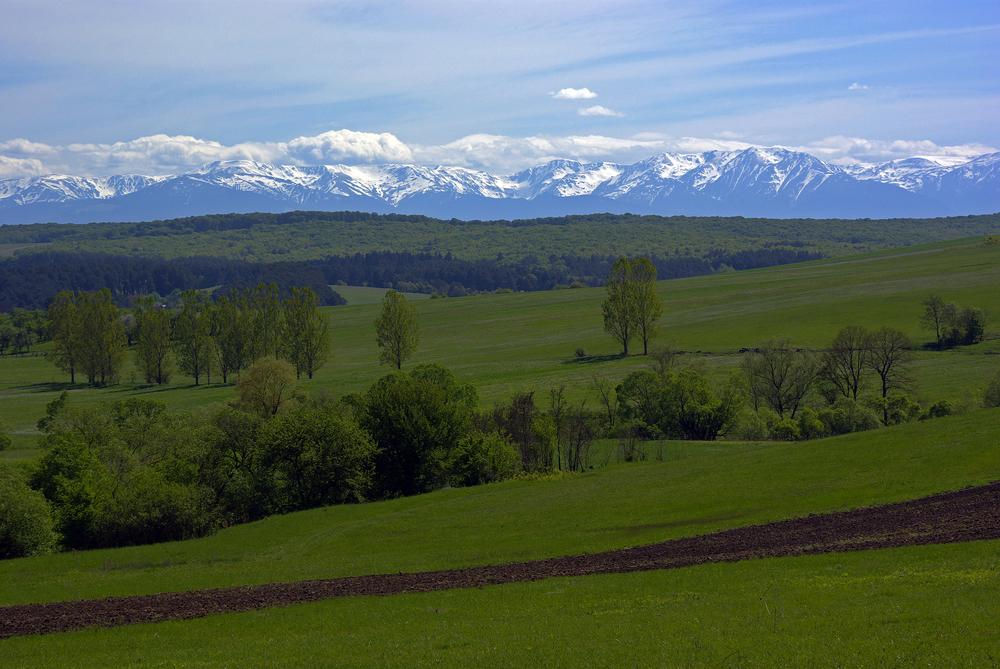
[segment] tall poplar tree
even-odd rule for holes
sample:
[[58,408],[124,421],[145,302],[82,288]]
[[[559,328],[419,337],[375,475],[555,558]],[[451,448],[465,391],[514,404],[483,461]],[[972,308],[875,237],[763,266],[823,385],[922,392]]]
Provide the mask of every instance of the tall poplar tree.
[[326,319],[318,308],[319,299],[314,291],[307,287],[293,287],[283,306],[285,330],[285,344],[284,349],[290,362],[294,365],[297,378],[304,373],[311,379],[317,369],[321,367],[325,361],[329,350],[329,327]]
[[415,309],[409,304],[401,293],[390,289],[384,297],[382,311],[375,323],[377,340],[380,351],[380,361],[391,365],[397,369],[401,369],[403,362],[415,352],[419,337]]

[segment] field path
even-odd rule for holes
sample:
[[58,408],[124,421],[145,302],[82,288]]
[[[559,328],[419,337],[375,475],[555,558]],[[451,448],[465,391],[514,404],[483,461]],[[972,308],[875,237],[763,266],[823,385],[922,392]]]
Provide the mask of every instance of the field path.
[[365,595],[387,595],[484,586],[549,578],[675,568],[713,562],[731,562],[749,559],[1000,538],[1000,481],[991,484],[908,501],[739,528],[633,548],[508,564],[429,572],[372,575],[91,600],[9,606],[0,608],[0,637],[192,618],[321,600],[335,597]]

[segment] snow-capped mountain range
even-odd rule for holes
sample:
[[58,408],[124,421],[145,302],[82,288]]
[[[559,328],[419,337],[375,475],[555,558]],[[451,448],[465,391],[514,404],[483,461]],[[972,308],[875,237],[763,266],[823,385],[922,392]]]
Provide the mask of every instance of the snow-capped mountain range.
[[46,176],[0,180],[0,223],[67,222],[145,220],[214,213],[307,209],[413,213],[443,218],[516,218],[598,212],[745,216],[870,218],[975,214],[1000,211],[1000,153],[986,154],[956,165],[918,156],[876,165],[843,167],[826,163],[807,153],[777,147],[687,154],[664,153],[633,164],[555,160],[505,177],[462,167],[393,164],[368,166],[328,165],[306,167],[243,161],[216,162],[189,172],[166,176],[121,175],[108,177]]

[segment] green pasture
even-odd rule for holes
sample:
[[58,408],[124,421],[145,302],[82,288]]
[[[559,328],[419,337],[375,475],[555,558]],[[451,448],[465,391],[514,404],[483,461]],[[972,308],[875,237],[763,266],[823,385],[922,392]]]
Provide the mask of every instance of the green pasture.
[[[972,239],[799,264],[660,282],[666,308],[657,342],[683,351],[680,361],[704,365],[719,376],[736,369],[739,349],[776,337],[789,337],[796,346],[822,348],[843,325],[893,326],[906,332],[919,344],[929,337],[919,326],[920,301],[934,291],[947,300],[983,308],[993,317],[988,342],[947,352],[920,351],[914,367],[914,395],[925,401],[948,399],[960,405],[973,406],[986,383],[1000,368],[1000,258],[1000,247]],[[642,356],[619,357],[615,343],[603,332],[600,311],[604,290],[583,288],[531,293],[513,293],[415,301],[422,339],[412,363],[440,363],[452,369],[460,380],[475,385],[485,407],[521,391],[535,391],[544,404],[549,389],[565,383],[570,399],[598,403],[592,387],[594,376],[616,380],[648,363]],[[332,357],[315,379],[301,383],[306,390],[339,395],[362,390],[388,369],[379,365],[373,325],[380,305],[359,303],[329,309],[332,335]],[[66,387],[67,376],[39,356],[0,358],[0,418],[12,433],[15,447],[0,456],[12,460],[33,457],[36,437],[34,425],[47,403]],[[216,385],[196,388],[178,374],[170,385],[158,387],[137,383],[135,371],[127,367],[120,385],[98,391],[79,386],[71,390],[72,402],[88,403],[138,395],[156,398],[178,408],[198,409],[233,398],[233,388]],[[585,357],[576,357],[576,348],[584,349]]]
[[428,570],[523,560],[632,546],[738,526],[910,498],[1000,479],[1000,409],[981,409],[957,416],[809,442],[749,444],[666,443],[667,461],[602,467],[582,474],[455,489],[389,501],[314,509],[229,528],[202,539],[156,545],[65,553],[0,562],[0,604],[59,600],[385,572]]
[[12,639],[0,642],[5,667],[229,667],[252,666],[311,667],[574,667],[589,666],[620,667],[929,667],[972,668],[996,666],[1000,657],[1000,631],[995,623],[1000,612],[1000,540],[700,566],[677,570],[553,579],[532,583],[379,598],[352,598],[194,620]]

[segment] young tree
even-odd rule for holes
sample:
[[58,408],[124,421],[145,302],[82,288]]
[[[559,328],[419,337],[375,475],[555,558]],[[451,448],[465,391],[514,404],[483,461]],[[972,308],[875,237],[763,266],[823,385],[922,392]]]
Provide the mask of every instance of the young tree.
[[285,350],[291,363],[295,366],[297,378],[304,372],[310,380],[317,369],[321,367],[325,361],[329,350],[329,328],[327,320],[318,309],[319,300],[315,292],[307,287],[291,289],[290,296],[284,301],[285,343]]
[[260,284],[251,292],[245,294],[245,306],[251,314],[251,328],[249,332],[253,342],[253,359],[264,357],[278,357],[283,342],[284,328],[284,318],[279,289],[276,284]]
[[207,375],[210,383],[213,352],[213,344],[211,336],[211,306],[205,296],[197,291],[189,290],[181,294],[181,308],[173,322],[173,343],[180,369],[194,379],[195,385],[199,385],[202,376]]
[[633,285],[635,304],[634,314],[637,333],[642,340],[643,350],[643,355],[647,355],[649,343],[656,330],[656,323],[663,314],[663,302],[656,289],[657,270],[654,264],[647,258],[639,258],[632,261],[631,266],[631,278]]
[[620,257],[614,263],[609,274],[606,285],[607,296],[602,305],[602,310],[605,330],[621,345],[623,355],[627,356],[629,352],[629,344],[635,333],[637,305],[636,286],[632,274],[632,263],[627,257]]
[[111,292],[106,288],[99,291],[78,293],[76,297],[79,314],[79,368],[86,376],[90,385],[107,385],[117,382],[126,349],[126,342],[124,328],[119,317],[119,311],[112,298]]
[[377,341],[380,351],[380,361],[401,370],[403,362],[412,355],[416,348],[419,337],[415,309],[408,303],[403,295],[394,290],[388,290],[384,298],[382,312],[375,322]]
[[80,314],[77,307],[77,297],[70,291],[60,291],[51,302],[48,311],[51,337],[53,342],[49,357],[57,367],[70,374],[72,384],[75,384],[75,377],[80,358],[81,340],[81,327]]
[[924,307],[924,312],[920,320],[922,326],[934,333],[936,343],[939,347],[942,345],[945,333],[945,329],[948,323],[948,305],[937,295],[930,295],[921,303]]
[[554,428],[557,456],[557,468],[562,471],[563,465],[563,440],[566,430],[568,404],[565,397],[565,385],[560,385],[559,387],[550,389],[549,399],[550,401],[549,412]]
[[862,327],[850,326],[843,329],[837,334],[828,350],[822,354],[821,376],[831,383],[840,395],[857,401],[863,385],[865,372],[868,371],[869,346],[869,333]]
[[257,360],[242,374],[237,384],[237,390],[239,394],[239,407],[248,412],[253,413],[263,418],[267,418],[277,415],[283,406],[294,396],[295,376],[293,367],[286,361],[268,357]]
[[818,365],[814,356],[806,352],[795,350],[787,340],[778,340],[765,343],[757,349],[746,353],[742,362],[743,371],[754,407],[758,411],[762,403],[767,405],[782,417],[788,416],[794,420],[804,398],[812,387],[818,372]]
[[172,320],[170,312],[159,304],[151,296],[139,301],[135,311],[137,331],[136,342],[136,359],[147,383],[166,384],[169,380],[171,369],[170,353],[172,346]]
[[228,383],[230,375],[244,370],[252,360],[252,316],[244,297],[230,293],[219,298],[212,312],[212,333],[215,345],[217,368],[223,379],[223,383]]

